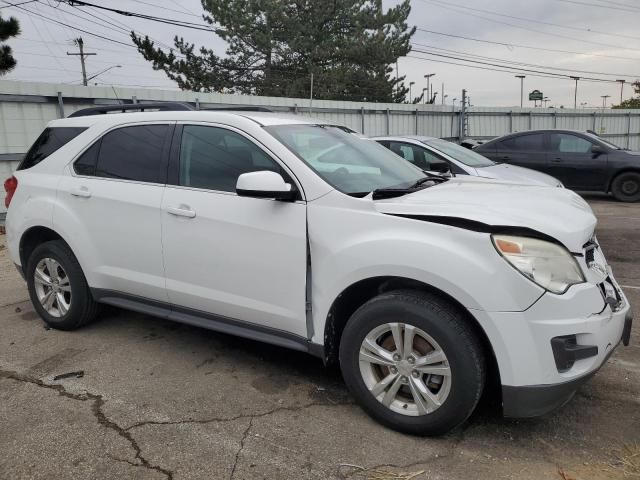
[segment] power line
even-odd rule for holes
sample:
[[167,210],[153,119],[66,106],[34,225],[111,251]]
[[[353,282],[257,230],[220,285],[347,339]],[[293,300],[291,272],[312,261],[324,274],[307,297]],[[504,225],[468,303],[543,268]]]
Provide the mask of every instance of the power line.
[[479,58],[487,60],[498,61],[504,63],[529,67],[540,68],[559,71],[577,73],[584,73],[598,75],[633,78],[633,79],[640,78],[640,74],[635,75],[619,73],[611,73],[583,70],[569,69],[543,65],[533,64],[508,60],[494,57],[484,56],[472,53],[449,49],[418,43],[412,42],[412,45],[422,47],[453,53]]
[[[576,27],[554,23],[506,14],[493,11],[469,7],[469,6],[447,2],[447,5],[460,7],[469,10],[498,16],[513,19],[539,24],[575,31],[578,31],[603,35],[612,36],[640,40],[640,37],[620,34],[601,31],[585,28]],[[430,3],[437,4],[444,7],[442,4],[433,0],[421,0]]]
[[[456,56],[442,54],[426,51],[418,50],[414,50],[418,53],[426,54],[432,56],[464,61],[479,64],[502,68],[524,72],[542,74],[563,78],[571,78],[571,74],[564,74],[531,69],[512,66],[507,66],[499,64],[464,58]],[[604,82],[617,83],[616,80],[604,79],[592,77],[581,77],[581,79]]]
[[[463,9],[452,7],[446,4],[444,5],[433,0],[422,0],[436,6],[461,14],[512,27],[536,33],[574,41],[612,48],[634,51],[640,51],[637,49],[625,47],[620,45],[616,45],[576,38],[556,33],[540,31],[532,28],[511,23],[471,13]],[[465,7],[463,7],[466,9],[471,10]]]
[[8,8],[12,6],[17,6],[26,4],[31,3],[38,1],[39,0],[26,0],[28,1],[23,1],[23,2],[12,5],[11,4],[6,6],[0,6],[0,9]]
[[[140,3],[157,8],[164,10],[191,16],[193,17],[202,18],[198,15],[191,12],[183,8],[180,10],[173,9],[168,7],[152,3],[147,1],[141,0],[132,0],[136,3]],[[175,7],[176,6],[180,7],[179,1],[175,3]]]
[[634,9],[640,10],[640,8],[636,6],[627,4],[627,3],[616,2],[608,0],[596,0],[602,3],[606,3],[608,4],[626,7]]
[[476,42],[504,46],[510,49],[515,47],[520,48],[559,53],[574,54],[579,55],[618,59],[624,60],[639,61],[640,58],[617,56],[573,51],[540,47],[511,43],[486,40],[460,35],[439,32],[419,27],[417,27],[417,30],[427,33],[454,38],[463,39]]
[[64,26],[68,27],[81,32],[110,42],[120,44],[132,48],[136,48],[134,45],[122,42],[79,28],[57,20],[53,19],[32,11],[20,6],[11,3],[6,0],[1,1],[26,12],[30,14],[41,18],[50,23],[55,23]]
[[633,12],[633,13],[637,12],[637,9],[633,9],[634,7],[629,6],[625,8],[617,6],[605,5],[586,2],[574,0],[557,0],[562,2],[576,4],[581,5],[598,7],[602,8],[618,10],[622,11]]
[[152,21],[198,30],[210,32],[214,32],[214,30],[204,25],[191,22],[155,16],[124,10],[107,7],[86,2],[79,0],[60,0],[66,2],[71,6],[90,7],[99,9],[119,14],[120,15],[139,18]]

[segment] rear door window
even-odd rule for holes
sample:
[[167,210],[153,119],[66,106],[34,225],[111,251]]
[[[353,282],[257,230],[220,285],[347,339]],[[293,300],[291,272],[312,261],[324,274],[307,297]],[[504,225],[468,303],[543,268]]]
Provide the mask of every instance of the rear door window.
[[[95,169],[95,176],[154,183],[165,183],[166,171],[163,175],[163,146],[172,126],[166,125],[140,125],[120,128],[109,132],[103,136],[97,157],[97,163]],[[75,171],[79,173],[77,166]]]
[[49,127],[44,130],[31,147],[20,164],[17,169],[22,170],[30,168],[36,165],[73,139],[88,128],[86,127]]
[[498,143],[497,150],[502,151],[543,151],[544,147],[544,134],[533,134],[531,135],[522,135],[506,139]]

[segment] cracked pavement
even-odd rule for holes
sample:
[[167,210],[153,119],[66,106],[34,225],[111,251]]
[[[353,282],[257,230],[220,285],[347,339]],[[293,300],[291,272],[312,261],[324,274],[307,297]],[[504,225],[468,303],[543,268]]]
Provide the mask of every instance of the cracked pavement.
[[[630,348],[620,347],[604,368],[561,411],[538,420],[515,421],[502,419],[489,401],[461,428],[442,438],[415,438],[387,430],[369,419],[352,401],[336,369],[325,369],[319,360],[303,354],[107,307],[98,322],[72,333],[46,329],[27,300],[26,288],[8,259],[0,237],[0,478],[131,479],[363,479],[375,468],[408,473],[425,471],[415,479],[531,479],[550,478],[597,479],[625,478],[618,452],[626,445],[640,444],[640,321],[635,324]],[[620,284],[640,287],[640,205],[625,205],[594,196],[588,198],[599,218],[598,236]],[[636,313],[640,311],[640,288],[625,288]],[[84,377],[53,380],[55,375],[83,369]]]

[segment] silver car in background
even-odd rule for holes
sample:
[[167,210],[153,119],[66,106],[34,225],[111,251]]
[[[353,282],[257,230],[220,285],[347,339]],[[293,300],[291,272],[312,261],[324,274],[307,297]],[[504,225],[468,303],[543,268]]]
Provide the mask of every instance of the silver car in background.
[[552,176],[526,168],[505,164],[497,163],[473,151],[443,139],[425,136],[387,136],[370,138],[392,151],[425,171],[442,172],[447,166],[454,175],[468,175],[511,182],[559,187],[563,187],[562,183]]

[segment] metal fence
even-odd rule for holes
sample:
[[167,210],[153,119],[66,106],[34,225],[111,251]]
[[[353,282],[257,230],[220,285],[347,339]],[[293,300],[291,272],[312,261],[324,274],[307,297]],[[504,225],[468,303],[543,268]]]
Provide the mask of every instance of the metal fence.
[[189,102],[197,108],[231,105],[251,105],[268,107],[274,111],[309,116],[345,125],[366,135],[425,135],[446,138],[470,137],[484,139],[518,131],[546,128],[561,128],[594,131],[618,145],[635,150],[640,149],[640,110],[551,109],[537,108],[532,109],[479,107],[467,108],[463,114],[457,106],[368,103],[238,95],[151,89],[125,88],[98,86],[90,87],[43,83],[0,81],[0,178],[8,177],[21,157],[49,121],[66,116],[79,109],[95,105],[165,101]]

